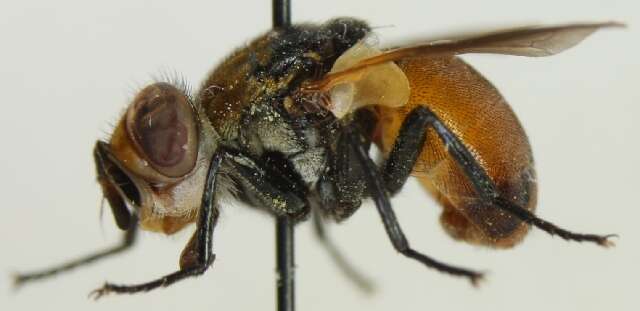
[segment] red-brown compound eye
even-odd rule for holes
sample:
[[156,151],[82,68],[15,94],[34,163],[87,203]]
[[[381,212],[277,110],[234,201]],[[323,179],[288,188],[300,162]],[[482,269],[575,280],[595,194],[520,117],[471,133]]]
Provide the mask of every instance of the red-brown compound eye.
[[194,112],[187,95],[169,83],[155,83],[143,89],[136,97],[132,105],[127,112],[126,121],[126,128],[129,135],[136,146],[136,148],[155,170],[168,177],[182,177],[191,171],[195,165],[198,151],[198,138],[197,125]]

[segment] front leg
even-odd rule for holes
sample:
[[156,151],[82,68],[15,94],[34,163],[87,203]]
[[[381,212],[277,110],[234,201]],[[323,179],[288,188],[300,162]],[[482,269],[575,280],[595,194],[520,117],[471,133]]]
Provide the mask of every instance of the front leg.
[[107,283],[101,288],[91,292],[95,299],[110,293],[133,293],[149,291],[159,287],[165,287],[185,278],[203,274],[211,265],[215,258],[212,249],[212,236],[219,213],[217,208],[215,194],[217,177],[221,170],[222,166],[230,170],[225,172],[244,185],[246,191],[245,195],[251,195],[257,202],[277,215],[291,216],[295,219],[302,217],[307,214],[309,209],[305,199],[301,197],[300,187],[292,186],[297,184],[292,180],[293,176],[289,176],[274,168],[274,164],[267,159],[264,163],[260,163],[249,156],[238,151],[221,147],[212,158],[204,188],[201,204],[198,216],[196,231],[182,253],[180,260],[180,270],[150,282],[134,285],[118,285]]
[[116,255],[129,249],[133,246],[137,235],[138,227],[136,223],[137,220],[135,216],[131,216],[130,226],[122,236],[121,241],[118,245],[99,251],[90,254],[80,258],[66,262],[57,266],[52,267],[38,271],[17,274],[14,278],[14,285],[17,287],[24,285],[26,283],[44,279],[69,271],[75,268],[87,265],[110,256]]
[[305,219],[309,212],[308,203],[306,199],[307,189],[289,161],[280,154],[266,152],[261,158],[256,159],[246,154],[236,150],[229,150],[227,158],[230,170],[230,174],[239,187],[238,193],[241,199],[250,204],[264,208],[278,216],[288,216],[295,220]]
[[212,250],[212,239],[213,233],[219,214],[215,201],[216,182],[222,161],[226,155],[223,151],[215,154],[212,159],[207,176],[206,180],[197,222],[197,227],[193,237],[182,254],[180,270],[150,282],[133,285],[119,285],[107,283],[101,288],[94,291],[90,294],[96,299],[110,293],[126,293],[130,294],[140,292],[146,292],[161,287],[165,287],[170,285],[185,278],[202,274],[208,269],[215,259],[215,255]]

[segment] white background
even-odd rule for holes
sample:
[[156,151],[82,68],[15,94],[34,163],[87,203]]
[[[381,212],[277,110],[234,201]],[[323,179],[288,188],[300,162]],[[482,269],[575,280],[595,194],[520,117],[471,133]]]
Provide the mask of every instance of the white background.
[[[369,202],[345,224],[331,227],[331,234],[352,260],[377,282],[377,294],[365,296],[344,279],[315,239],[307,222],[297,229],[297,309],[301,310],[636,310],[640,255],[638,232],[639,140],[640,5],[634,0],[532,1],[322,1],[293,1],[293,21],[322,21],[335,16],[358,16],[379,27],[382,42],[530,23],[555,23],[616,20],[630,23],[630,29],[601,31],[576,48],[552,58],[533,59],[504,56],[473,56],[465,57],[503,92],[527,130],[536,157],[540,190],[538,215],[576,231],[621,234],[614,249],[565,242],[534,229],[521,246],[509,251],[495,251],[453,242],[438,226],[439,207],[412,181],[393,201],[404,229],[416,248],[447,262],[488,271],[488,280],[477,290],[462,280],[439,274],[399,255],[391,247],[375,209]],[[146,281],[176,269],[178,256],[192,229],[170,237],[145,232],[134,251],[12,293],[9,280],[11,271],[38,268],[115,243],[119,236],[108,209],[99,221],[100,192],[94,178],[91,150],[96,138],[104,138],[134,92],[159,73],[176,71],[197,86],[208,71],[230,51],[270,27],[270,1],[244,1],[74,1],[1,1],[0,15],[0,310],[274,310],[274,244],[272,219],[238,204],[225,207],[214,239],[217,261],[206,275],[146,294],[131,296],[111,296],[94,303],[86,295],[107,280],[119,283]]]

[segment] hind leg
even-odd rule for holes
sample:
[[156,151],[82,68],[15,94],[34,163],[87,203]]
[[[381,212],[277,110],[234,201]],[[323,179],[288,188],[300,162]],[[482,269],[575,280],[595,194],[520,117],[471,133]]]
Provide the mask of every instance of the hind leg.
[[390,193],[395,193],[403,186],[410,174],[424,145],[428,127],[434,129],[446,147],[449,154],[464,172],[473,185],[479,196],[487,205],[494,206],[508,212],[521,220],[534,226],[552,235],[558,235],[564,239],[581,242],[583,241],[596,243],[602,246],[608,246],[612,243],[607,239],[613,235],[600,235],[575,233],[557,226],[536,216],[530,211],[502,197],[491,179],[469,151],[453,132],[443,123],[426,106],[417,106],[405,119],[392,149],[382,171],[382,178],[386,188]]

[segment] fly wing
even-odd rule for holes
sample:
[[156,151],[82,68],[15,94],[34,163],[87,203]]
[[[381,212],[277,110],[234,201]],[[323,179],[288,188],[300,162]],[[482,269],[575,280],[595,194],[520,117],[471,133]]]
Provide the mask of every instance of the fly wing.
[[588,23],[541,27],[524,27],[473,36],[455,40],[436,40],[412,46],[388,50],[382,55],[364,61],[359,64],[373,63],[398,60],[410,57],[418,57],[439,56],[449,54],[484,53],[536,57],[541,57],[554,55],[564,51],[576,45],[600,28],[624,27],[624,24],[616,22],[607,22],[603,23]]
[[321,89],[329,85],[334,85],[339,81],[351,79],[358,76],[360,71],[366,70],[369,66],[416,57],[429,58],[472,53],[498,54],[535,57],[541,57],[554,55],[566,50],[578,44],[591,34],[598,30],[603,28],[624,27],[624,24],[616,22],[605,22],[603,23],[588,23],[541,27],[525,27],[472,36],[454,40],[435,40],[412,46],[386,50],[381,54],[365,59],[354,65],[341,71],[331,73],[324,76],[321,80],[315,81],[305,87],[312,89]]

